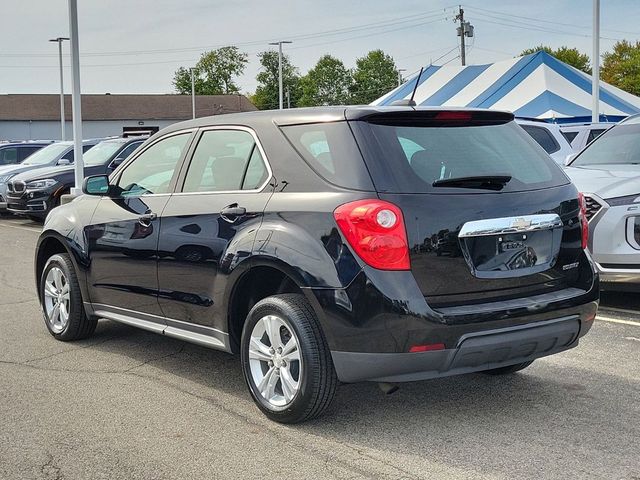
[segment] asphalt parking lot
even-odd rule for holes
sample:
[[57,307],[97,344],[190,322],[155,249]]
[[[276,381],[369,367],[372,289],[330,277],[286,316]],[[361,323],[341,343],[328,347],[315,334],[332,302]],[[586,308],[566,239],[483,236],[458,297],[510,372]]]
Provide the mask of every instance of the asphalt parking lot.
[[332,408],[323,419],[297,426],[282,426],[266,420],[253,404],[243,383],[238,358],[108,321],[100,321],[94,338],[76,343],[56,342],[48,333],[42,321],[34,289],[32,259],[39,226],[28,221],[3,217],[0,221],[0,479],[153,478],[350,478],[585,478],[640,479],[640,303],[635,295],[606,295],[597,322],[578,348],[540,361],[523,372],[507,377],[471,375],[403,385],[397,393],[387,396],[372,384],[342,385]]

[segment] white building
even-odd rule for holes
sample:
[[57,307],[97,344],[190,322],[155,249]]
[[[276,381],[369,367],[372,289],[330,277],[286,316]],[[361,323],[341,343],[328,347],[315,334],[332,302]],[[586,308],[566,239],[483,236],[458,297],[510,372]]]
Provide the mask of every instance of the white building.
[[[83,137],[88,138],[119,135],[126,131],[156,131],[176,122],[192,118],[192,105],[191,96],[172,94],[106,94],[102,95],[82,95]],[[60,139],[61,134],[60,117],[60,96],[55,94],[0,94],[0,140]],[[243,95],[197,95],[196,100],[196,117],[257,110],[255,106]],[[71,109],[71,96],[65,96],[66,132],[67,140],[72,138]]]

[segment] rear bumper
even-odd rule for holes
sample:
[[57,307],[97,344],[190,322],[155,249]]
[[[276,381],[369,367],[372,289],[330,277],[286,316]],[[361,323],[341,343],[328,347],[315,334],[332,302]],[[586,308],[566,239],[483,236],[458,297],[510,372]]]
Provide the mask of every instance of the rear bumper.
[[333,362],[339,379],[344,382],[373,381],[400,382],[421,380],[487,370],[529,361],[534,359],[553,354],[575,347],[579,339],[591,326],[594,320],[584,321],[578,316],[570,316],[552,320],[506,328],[471,333],[461,336],[456,348],[416,353],[368,353],[332,351]]
[[596,265],[601,283],[601,290],[615,290],[619,289],[624,290],[628,289],[633,290],[640,290],[640,269],[634,268],[611,268],[597,264]]

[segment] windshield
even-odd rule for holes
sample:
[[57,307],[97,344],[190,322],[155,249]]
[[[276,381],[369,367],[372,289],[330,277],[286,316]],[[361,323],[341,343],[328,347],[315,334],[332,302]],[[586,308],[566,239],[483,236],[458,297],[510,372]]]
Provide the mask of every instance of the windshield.
[[90,166],[103,164],[106,162],[122,147],[123,143],[119,142],[101,142],[83,154],[83,160],[85,165]]
[[636,165],[640,164],[640,125],[636,124],[621,124],[607,131],[600,136],[581,153],[571,164],[572,167],[576,167],[592,165]]
[[[490,125],[464,124],[457,126],[430,126],[406,120],[402,122],[381,120],[376,122],[361,122],[363,137],[360,141],[370,144],[365,158],[378,191],[402,193],[445,193],[453,188],[472,188],[476,184],[481,184],[477,177],[500,180],[501,191],[525,191],[569,183],[560,169],[540,147],[514,121]],[[452,181],[456,179],[466,179],[467,183]]]
[[22,164],[29,165],[41,165],[50,163],[55,160],[68,149],[69,149],[69,145],[65,144],[52,144],[41,149],[29,156]]

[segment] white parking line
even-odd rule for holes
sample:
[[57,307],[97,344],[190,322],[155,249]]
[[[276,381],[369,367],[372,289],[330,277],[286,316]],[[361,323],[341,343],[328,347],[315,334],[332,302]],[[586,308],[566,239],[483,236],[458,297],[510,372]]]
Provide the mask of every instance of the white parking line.
[[628,320],[616,319],[608,317],[604,317],[599,315],[596,318],[596,320],[614,323],[629,325],[636,326],[640,327],[640,322],[632,321]]
[[631,315],[639,315],[640,311],[615,307],[611,307],[607,306],[605,307],[601,306],[600,311],[610,312],[615,313],[619,313]]

